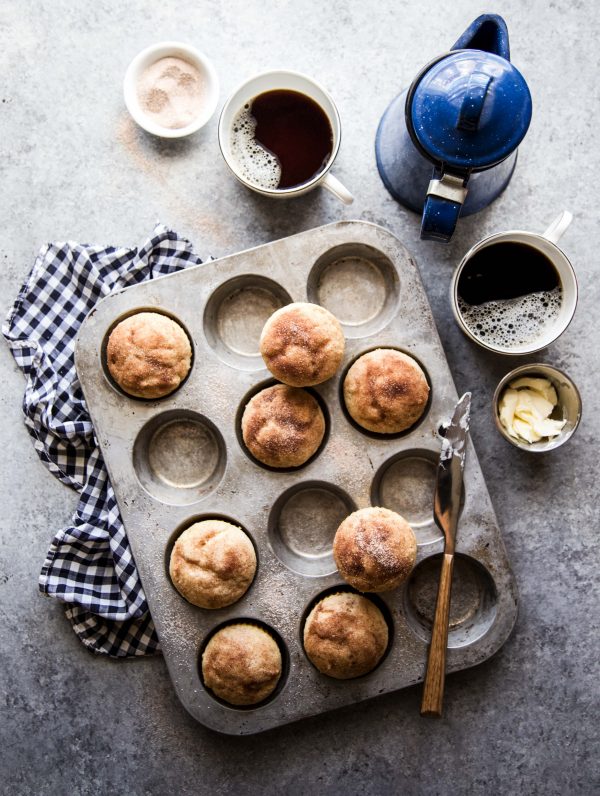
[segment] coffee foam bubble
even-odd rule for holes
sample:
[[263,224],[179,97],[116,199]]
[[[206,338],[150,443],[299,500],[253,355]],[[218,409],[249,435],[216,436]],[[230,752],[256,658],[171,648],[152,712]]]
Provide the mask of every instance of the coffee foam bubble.
[[469,305],[459,297],[458,307],[464,322],[474,336],[483,342],[498,347],[511,348],[532,343],[542,336],[558,319],[561,307],[562,291],[560,285],[551,291],[536,292],[512,299],[485,302],[480,305]]
[[260,188],[267,189],[276,189],[281,179],[281,168],[278,158],[273,154],[262,147],[255,139],[254,134],[256,126],[256,121],[252,115],[250,105],[246,104],[235,116],[232,124],[230,136],[230,150],[235,160],[238,172],[244,179]]

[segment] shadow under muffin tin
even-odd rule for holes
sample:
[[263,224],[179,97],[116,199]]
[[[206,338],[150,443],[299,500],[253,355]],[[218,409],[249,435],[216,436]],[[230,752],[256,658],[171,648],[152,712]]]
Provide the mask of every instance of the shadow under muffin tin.
[[[440,445],[438,430],[458,399],[418,271],[405,246],[385,228],[363,222],[337,222],[138,285],[105,298],[82,324],[75,355],[78,374],[111,479],[173,683],[184,706],[201,723],[226,734],[250,734],[402,688],[423,680],[443,542],[433,518],[433,492]],[[337,681],[318,672],[303,652],[303,620],[319,596],[347,588],[336,571],[332,553],[333,536],[341,520],[353,510],[379,504],[403,515],[414,529],[418,545],[417,562],[407,584],[373,598],[383,605],[390,630],[389,649],[375,671],[354,680]],[[239,425],[245,403],[259,388],[273,383],[257,349],[263,323],[275,309],[295,300],[322,304],[340,319],[346,338],[345,358],[335,378],[310,389],[324,408],[327,428],[323,444],[306,465],[283,472],[262,466],[245,451]],[[498,525],[472,444],[468,441],[449,632],[448,672],[470,667],[490,657],[506,640],[517,616],[516,590]],[[215,611],[194,607],[178,594],[168,578],[168,555],[176,536],[193,522],[217,516],[244,528],[255,545],[259,566],[252,586],[236,604]],[[108,377],[104,360],[107,335],[117,322],[132,313],[145,310],[163,312],[181,324],[193,343],[193,364],[187,379],[174,393],[153,402],[124,395]],[[375,435],[353,424],[343,405],[341,382],[350,364],[361,354],[379,347],[396,348],[416,358],[426,374],[432,391],[424,415],[415,426],[399,435]],[[237,708],[217,700],[201,681],[200,653],[217,628],[236,621],[254,622],[271,631],[284,655],[283,677],[271,698],[252,708]]]

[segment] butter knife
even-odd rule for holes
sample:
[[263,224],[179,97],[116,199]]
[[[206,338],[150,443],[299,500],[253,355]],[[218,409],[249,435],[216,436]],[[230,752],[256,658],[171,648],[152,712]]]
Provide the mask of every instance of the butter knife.
[[471,392],[466,392],[459,401],[443,440],[437,471],[434,505],[434,520],[444,534],[445,542],[433,625],[421,706],[421,715],[441,717],[445,679],[450,605],[456,533],[462,488],[464,464],[471,403]]

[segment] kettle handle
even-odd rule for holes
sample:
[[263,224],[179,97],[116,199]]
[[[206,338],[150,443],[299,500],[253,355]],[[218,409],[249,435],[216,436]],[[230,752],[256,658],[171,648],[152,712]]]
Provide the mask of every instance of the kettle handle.
[[420,238],[424,240],[434,240],[448,243],[451,240],[467,194],[466,181],[465,177],[447,172],[441,175],[435,168],[429,185],[423,209]]
[[510,61],[510,51],[508,29],[505,21],[499,14],[484,14],[476,18],[453,45],[451,50],[468,49],[476,49],[492,53]]

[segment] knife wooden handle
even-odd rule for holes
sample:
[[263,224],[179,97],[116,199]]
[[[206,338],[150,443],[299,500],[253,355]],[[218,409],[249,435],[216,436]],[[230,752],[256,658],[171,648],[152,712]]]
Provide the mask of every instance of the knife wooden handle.
[[442,716],[442,709],[445,679],[449,618],[454,554],[444,553],[442,562],[432,634],[428,657],[421,707],[421,715],[438,717]]

